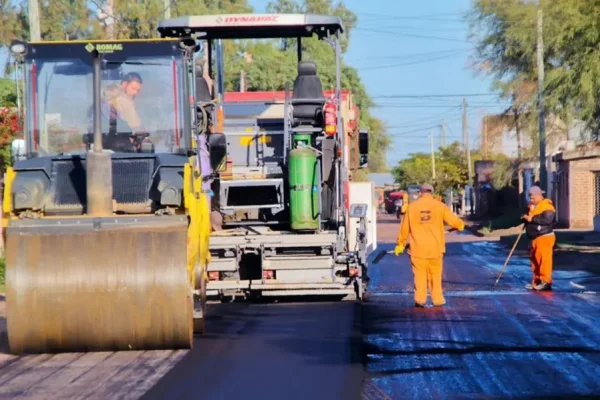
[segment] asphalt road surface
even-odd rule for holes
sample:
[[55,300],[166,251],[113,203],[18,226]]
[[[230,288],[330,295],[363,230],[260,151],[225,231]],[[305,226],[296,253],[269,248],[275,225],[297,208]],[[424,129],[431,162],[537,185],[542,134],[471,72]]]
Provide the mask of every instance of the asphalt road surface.
[[[211,306],[207,335],[197,337],[192,351],[133,352],[45,355],[18,357],[0,354],[0,398],[66,398],[231,399],[348,399],[511,398],[600,396],[600,287],[600,277],[589,271],[555,272],[555,292],[542,294],[525,291],[524,286],[529,279],[527,261],[520,255],[516,256],[496,291],[492,286],[508,250],[495,242],[484,242],[467,234],[450,234],[444,274],[447,303],[445,308],[414,309],[412,294],[412,275],[407,257],[386,256],[379,264],[372,266],[369,300],[361,305],[350,302],[288,302],[271,304],[237,303]],[[395,221],[382,221],[379,231],[382,249],[391,249],[397,227]],[[0,318],[0,353],[5,350],[5,321]]]
[[[362,307],[363,349],[368,381],[391,399],[468,398],[575,398],[585,396],[600,398],[600,276],[588,271],[554,271],[554,292],[534,293],[523,288],[531,279],[528,261],[523,255],[517,255],[510,263],[506,272],[495,291],[492,287],[509,251],[496,242],[471,241],[468,234],[450,234],[445,264],[444,277],[447,305],[443,308],[414,308],[412,274],[408,258],[387,256],[381,263],[372,268],[371,299]],[[381,232],[388,235],[388,240],[395,236],[395,227],[391,231],[382,224]],[[393,249],[392,243],[381,248]]]

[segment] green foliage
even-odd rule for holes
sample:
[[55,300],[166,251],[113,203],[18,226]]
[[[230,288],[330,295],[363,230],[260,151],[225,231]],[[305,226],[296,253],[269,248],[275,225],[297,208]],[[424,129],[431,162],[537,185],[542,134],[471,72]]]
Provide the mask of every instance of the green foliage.
[[399,184],[403,187],[413,184],[417,184],[430,183],[434,185],[437,193],[443,193],[449,188],[454,188],[465,185],[468,181],[467,170],[464,154],[457,141],[448,146],[439,149],[435,154],[435,162],[436,180],[433,179],[433,172],[431,154],[427,153],[420,153],[412,154],[407,158],[402,161],[391,171]]
[[26,30],[26,13],[23,4],[17,4],[12,0],[0,0],[0,49],[5,46],[8,46],[12,40],[23,37]]
[[409,155],[409,157],[400,161],[396,167],[392,169],[392,173],[398,183],[403,187],[405,187],[411,184],[422,184],[426,182],[432,182],[432,168],[430,155],[423,153],[414,153]]
[[503,210],[502,215],[497,217],[493,218],[487,222],[486,226],[482,229],[484,233],[488,233],[492,232],[496,230],[500,230],[509,229],[518,226],[521,222],[521,217],[524,211],[519,208],[509,208]]
[[514,161],[503,155],[499,155],[495,157],[494,164],[494,169],[492,173],[492,185],[496,188],[500,189],[501,188],[510,187],[515,179],[517,166],[515,165]]
[[600,40],[600,27],[598,19],[599,0],[540,1],[506,0],[501,2],[493,0],[475,0],[470,15],[472,37],[477,43],[476,57],[478,70],[496,78],[496,87],[506,96],[516,94],[516,107],[530,112],[525,117],[525,132],[531,136],[535,133],[537,77],[536,48],[537,35],[536,31],[538,6],[543,10],[544,66],[546,76],[544,89],[545,97],[544,105],[548,111],[568,121],[572,118],[583,119],[594,132],[600,128],[600,49],[597,44]]
[[[432,158],[430,153],[415,153],[400,162],[397,166],[392,169],[392,173],[402,188],[412,184],[432,183],[437,193],[442,195],[447,189],[463,187],[468,183],[468,167],[464,151],[457,141],[445,147],[440,147],[434,154],[436,176],[433,180]],[[491,158],[500,165],[494,172],[493,179],[495,188],[500,189],[512,185],[515,169],[514,162],[505,156],[500,155]],[[482,159],[479,152],[473,150],[471,157],[473,172],[475,163]]]
[[[246,75],[247,90],[284,90],[286,82],[293,82],[297,73],[296,40],[275,41],[242,43],[232,58],[227,58],[226,85],[227,90],[235,90],[238,86],[238,78],[242,69]],[[387,170],[385,159],[386,152],[391,143],[383,122],[370,114],[369,110],[373,103],[369,97],[356,69],[342,62],[342,88],[351,90],[355,102],[360,112],[360,126],[368,129],[370,134],[369,171],[374,172]],[[267,5],[270,12],[323,14],[339,16],[343,20],[346,30],[341,40],[343,53],[347,50],[348,43],[352,29],[356,24],[356,15],[344,5],[343,1],[335,2],[331,0],[276,0]],[[318,66],[318,73],[325,90],[335,89],[335,52],[329,44],[314,38],[302,40],[304,59],[315,61]],[[251,55],[252,62],[244,61]]]
[[0,172],[4,172],[6,168],[12,165],[11,148],[11,144],[18,132],[18,127],[19,125],[17,115],[10,108],[0,108]]
[[[225,90],[238,90],[240,73],[245,72],[246,90],[259,91],[283,90],[286,82],[293,82],[297,72],[295,40],[262,40],[258,41],[225,41]],[[42,40],[104,39],[106,35],[105,27],[96,18],[97,6],[84,0],[40,0]],[[360,111],[361,128],[368,128],[370,132],[370,148],[369,171],[386,171],[385,154],[390,144],[383,122],[373,117],[368,110],[374,104],[369,97],[356,69],[342,62],[342,88],[352,90],[354,101]],[[156,27],[165,12],[163,0],[148,0],[142,1],[114,0],[114,34],[118,39],[157,37]],[[347,30],[342,37],[342,52],[347,50],[352,29],[356,24],[357,17],[342,1],[326,0],[278,0],[270,3],[268,9],[273,12],[311,13],[340,16]],[[197,15],[253,12],[247,0],[179,0],[172,3],[171,16]],[[0,46],[7,45],[14,38],[27,38],[28,27],[25,1],[0,0]],[[317,61],[319,75],[325,90],[335,88],[335,61],[333,48],[325,42],[312,38],[302,40],[305,59]],[[0,83],[0,97],[4,88]]]
[[0,108],[7,107],[12,107],[16,106],[17,98],[16,86],[14,80],[6,78],[0,78]]

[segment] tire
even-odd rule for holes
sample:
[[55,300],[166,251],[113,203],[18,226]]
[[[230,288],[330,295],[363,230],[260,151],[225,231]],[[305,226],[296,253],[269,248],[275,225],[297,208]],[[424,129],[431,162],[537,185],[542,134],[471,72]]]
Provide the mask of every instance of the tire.
[[194,304],[195,310],[198,306],[198,302],[201,311],[202,317],[200,318],[194,318],[194,334],[205,334],[206,308],[207,297],[206,294],[206,281],[205,274],[201,272],[200,277],[200,295],[195,299]]

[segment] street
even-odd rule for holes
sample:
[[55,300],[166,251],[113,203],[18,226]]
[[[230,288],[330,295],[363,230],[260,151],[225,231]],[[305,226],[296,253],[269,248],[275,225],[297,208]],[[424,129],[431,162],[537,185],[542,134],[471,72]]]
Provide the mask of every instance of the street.
[[[466,234],[449,234],[444,275],[447,307],[419,309],[413,307],[411,272],[408,258],[387,256],[378,266],[372,267],[371,300],[363,306],[363,350],[365,355],[367,375],[389,398],[520,398],[573,398],[583,395],[600,395],[600,332],[597,321],[600,316],[600,300],[598,293],[585,293],[600,290],[600,277],[583,271],[562,272],[559,265],[554,275],[554,292],[534,293],[525,290],[524,286],[530,279],[529,261],[521,255],[513,259],[496,290],[491,289],[509,251],[496,242],[467,242]],[[392,241],[395,231],[380,224],[380,231]],[[393,249],[392,243],[384,248]]]
[[600,1],[382,0],[145,0],[132,3],[112,0],[0,0],[0,219],[0,399],[161,399],[328,400],[600,398]]
[[[529,278],[528,260],[521,254],[515,255],[497,289],[491,288],[508,252],[499,242],[481,240],[468,233],[451,233],[445,263],[446,308],[413,308],[412,274],[407,256],[395,257],[389,255],[371,268],[370,296],[364,304],[330,301],[212,304],[207,335],[197,337],[192,351],[162,351],[44,355],[35,355],[19,358],[0,354],[0,398],[182,398],[227,399],[242,396],[249,399],[312,399],[499,398],[544,398],[600,395],[600,330],[596,322],[600,316],[600,276],[586,271],[563,271],[557,265],[554,293],[532,293],[523,289]],[[398,222],[386,218],[379,223],[380,249],[392,249]],[[0,334],[0,347],[6,352],[6,338]],[[5,321],[1,319],[0,331],[5,332]]]

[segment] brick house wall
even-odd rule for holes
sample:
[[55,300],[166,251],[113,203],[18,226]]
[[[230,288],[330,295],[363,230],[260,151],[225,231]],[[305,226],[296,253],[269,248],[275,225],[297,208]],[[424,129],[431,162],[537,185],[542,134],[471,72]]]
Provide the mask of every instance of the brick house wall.
[[559,221],[564,226],[575,229],[590,229],[599,228],[600,222],[600,213],[598,209],[598,204],[600,197],[597,193],[600,189],[596,174],[600,173],[600,146],[597,145],[591,148],[581,149],[563,153],[558,162],[558,187],[556,193]]

